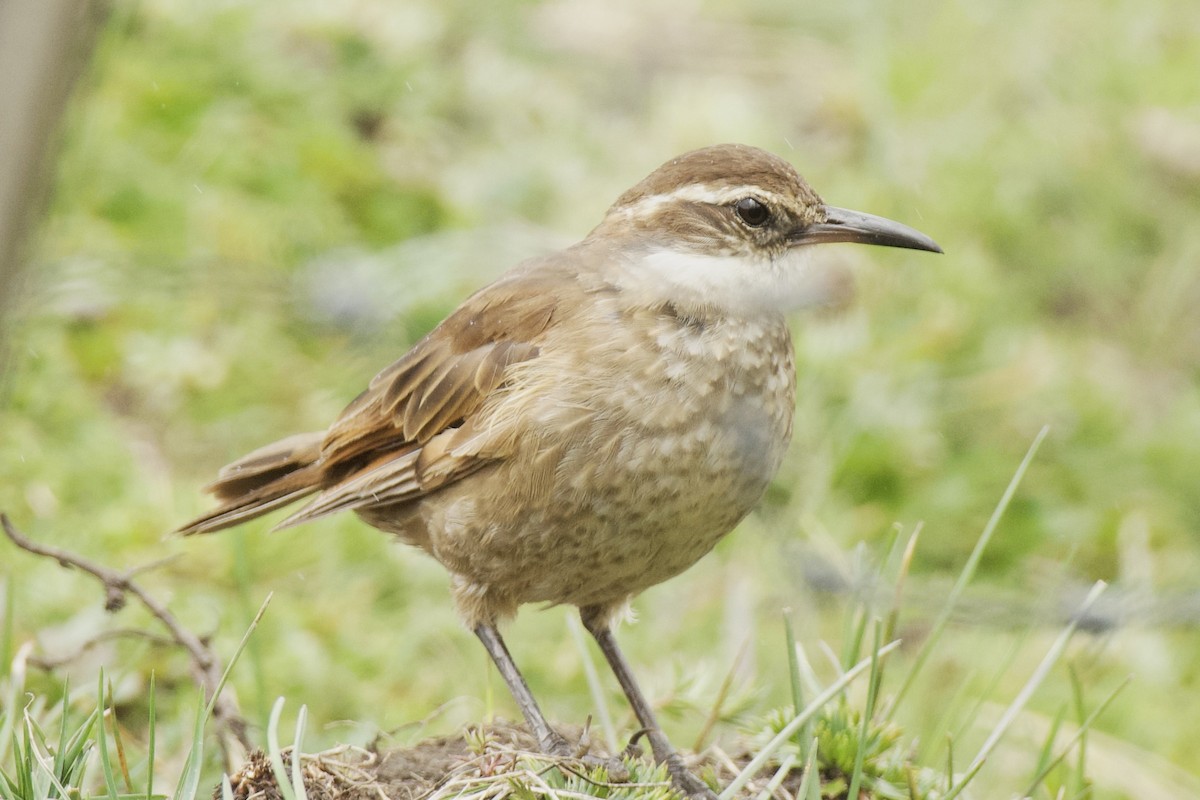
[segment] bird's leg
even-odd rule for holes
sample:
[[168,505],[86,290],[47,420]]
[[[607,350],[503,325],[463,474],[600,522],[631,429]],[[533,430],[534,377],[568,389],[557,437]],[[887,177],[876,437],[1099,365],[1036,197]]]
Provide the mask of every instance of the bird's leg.
[[531,732],[536,736],[540,751],[548,755],[565,756],[575,755],[567,740],[549,726],[527,684],[512,658],[499,632],[493,624],[479,623],[473,631],[486,648],[518,705]]
[[502,675],[521,711],[529,728],[537,738],[540,751],[545,754],[564,758],[579,758],[587,765],[605,767],[609,781],[623,782],[629,779],[628,770],[618,756],[603,758],[579,752],[579,748],[573,746],[562,736],[551,728],[542,713],[526,682],[518,669],[497,629],[490,623],[481,623],[473,630],[485,647]]
[[662,731],[650,706],[640,689],[628,664],[618,646],[609,624],[607,614],[596,608],[582,608],[581,613],[583,624],[595,639],[617,679],[649,741],[656,761],[666,766],[674,784],[688,796],[716,800],[716,796],[707,785],[689,771]]

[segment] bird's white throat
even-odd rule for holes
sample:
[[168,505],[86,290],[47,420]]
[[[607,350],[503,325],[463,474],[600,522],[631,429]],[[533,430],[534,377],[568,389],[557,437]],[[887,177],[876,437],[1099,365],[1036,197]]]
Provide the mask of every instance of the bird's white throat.
[[817,256],[807,246],[788,249],[778,257],[730,255],[710,255],[659,247],[633,260],[628,279],[637,284],[636,290],[662,296],[662,300],[720,308],[730,314],[751,318],[767,314],[785,314],[807,308],[829,305],[840,299],[845,291],[845,274]]

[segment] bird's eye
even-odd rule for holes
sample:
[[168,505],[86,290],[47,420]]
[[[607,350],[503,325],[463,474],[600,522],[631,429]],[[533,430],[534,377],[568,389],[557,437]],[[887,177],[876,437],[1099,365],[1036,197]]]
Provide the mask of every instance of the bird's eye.
[[734,205],[735,212],[743,222],[752,227],[760,227],[768,222],[771,216],[771,212],[765,204],[753,197],[746,197],[737,201]]

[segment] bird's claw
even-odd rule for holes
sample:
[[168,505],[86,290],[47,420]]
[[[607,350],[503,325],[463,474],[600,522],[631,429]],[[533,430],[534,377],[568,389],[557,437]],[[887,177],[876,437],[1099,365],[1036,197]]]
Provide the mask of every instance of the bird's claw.
[[555,757],[580,761],[589,768],[604,767],[609,782],[618,783],[628,782],[631,776],[628,768],[619,756],[596,756],[588,752],[589,744],[585,738],[574,744],[556,733],[547,741],[540,743],[542,752]]
[[705,783],[688,769],[677,754],[673,754],[664,761],[674,786],[690,798],[697,798],[701,800],[718,800],[718,795]]

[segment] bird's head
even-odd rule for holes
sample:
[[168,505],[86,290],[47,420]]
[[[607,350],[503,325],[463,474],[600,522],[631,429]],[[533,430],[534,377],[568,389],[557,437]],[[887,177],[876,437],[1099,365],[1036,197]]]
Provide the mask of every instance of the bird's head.
[[692,151],[669,161],[619,197],[590,237],[620,240],[633,257],[633,271],[646,279],[646,285],[685,300],[692,299],[737,312],[782,312],[822,303],[830,277],[811,265],[810,244],[849,242],[939,252],[941,248],[929,237],[906,225],[878,216],[827,205],[787,161],[761,149],[738,144],[723,144]]

